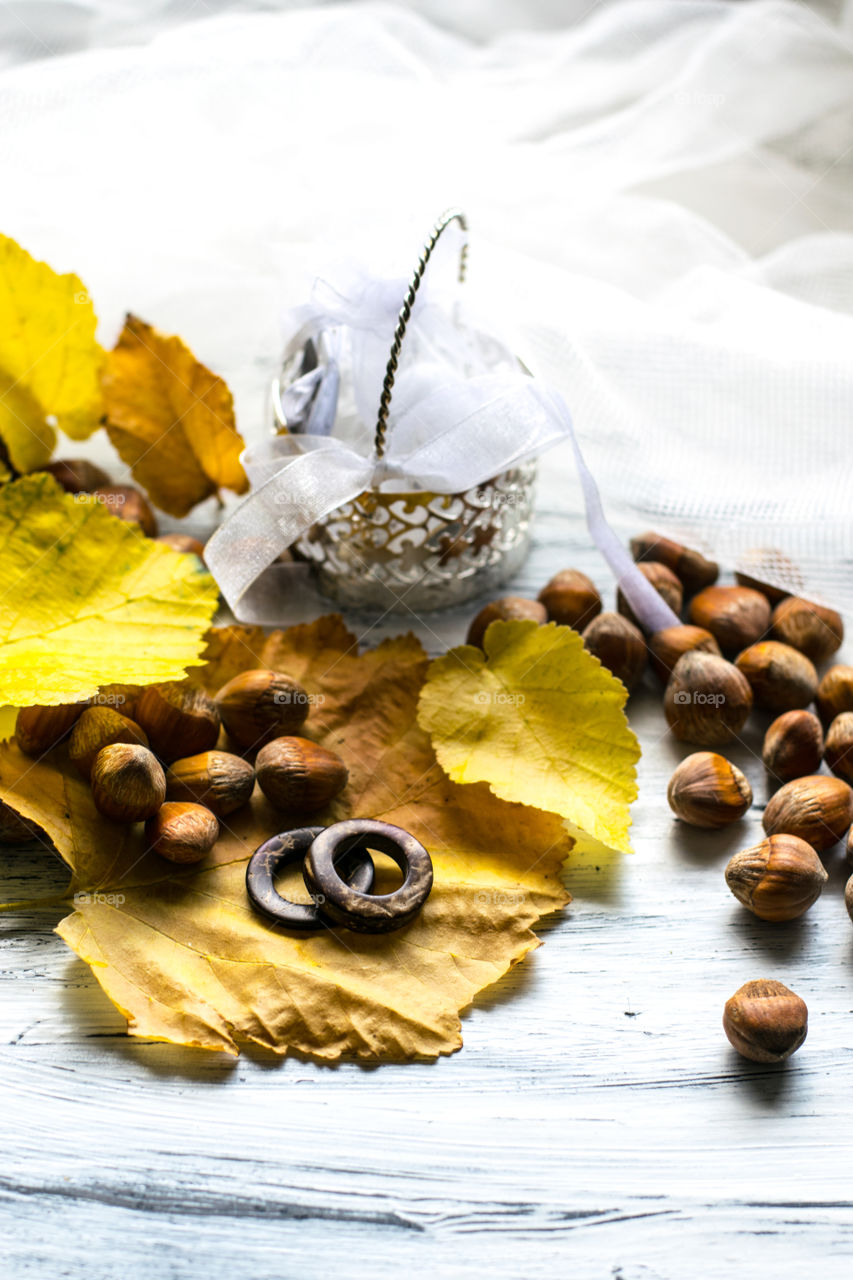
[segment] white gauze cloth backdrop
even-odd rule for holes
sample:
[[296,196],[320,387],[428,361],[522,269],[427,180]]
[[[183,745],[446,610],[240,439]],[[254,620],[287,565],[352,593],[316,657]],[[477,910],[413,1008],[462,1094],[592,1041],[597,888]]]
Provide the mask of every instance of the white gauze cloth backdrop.
[[622,530],[655,525],[701,542],[729,566],[750,547],[777,546],[800,565],[810,594],[853,608],[853,460],[850,446],[853,405],[853,55],[845,33],[802,5],[764,0],[733,4],[687,0],[627,0],[597,7],[575,25],[555,30],[502,31],[506,5],[495,6],[495,30],[478,44],[436,27],[409,5],[358,3],[221,16],[174,28],[137,46],[118,45],[6,68],[0,75],[0,228],[56,267],[80,272],[98,304],[103,341],[113,341],[126,308],[185,339],[235,389],[240,429],[255,444],[267,433],[266,386],[280,355],[279,315],[308,297],[314,275],[331,273],[330,258],[368,263],[380,277],[404,274],[438,211],[461,204],[479,236],[467,286],[531,370],[563,394],[610,516]]

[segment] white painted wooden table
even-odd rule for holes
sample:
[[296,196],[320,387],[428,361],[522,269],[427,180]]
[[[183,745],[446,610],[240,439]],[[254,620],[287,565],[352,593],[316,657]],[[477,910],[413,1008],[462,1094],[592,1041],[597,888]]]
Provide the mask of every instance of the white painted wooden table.
[[[853,1264],[853,1146],[850,1139],[850,1072],[853,1065],[853,933],[843,905],[844,859],[829,855],[830,884],[807,918],[788,925],[763,925],[739,907],[724,885],[723,868],[731,853],[758,838],[765,791],[761,763],[746,746],[731,753],[753,783],[757,804],[736,830],[720,834],[692,832],[673,821],[665,801],[666,780],[685,750],[669,739],[652,678],[630,703],[630,718],[642,741],[641,794],[634,811],[636,856],[605,862],[571,858],[565,875],[574,903],[540,930],[546,944],[481,998],[463,1020],[465,1048],[437,1064],[367,1068],[350,1063],[331,1068],[247,1052],[238,1061],[126,1039],[122,1022],[82,963],[51,932],[61,913],[52,908],[0,919],[0,1119],[0,1254],[4,1276],[126,1280],[137,1277],[269,1280],[401,1275],[655,1278],[850,1275]],[[749,1065],[731,1051],[719,1025],[724,1001],[744,980],[774,976],[794,987],[808,1002],[812,1026],[805,1047],[782,1069]],[[587,543],[566,457],[546,466],[535,550],[517,586],[532,593],[558,567],[576,564],[612,592],[607,573]],[[67,876],[43,855],[0,852],[2,901],[59,893]],[[469,610],[415,627],[431,650],[461,640]]]

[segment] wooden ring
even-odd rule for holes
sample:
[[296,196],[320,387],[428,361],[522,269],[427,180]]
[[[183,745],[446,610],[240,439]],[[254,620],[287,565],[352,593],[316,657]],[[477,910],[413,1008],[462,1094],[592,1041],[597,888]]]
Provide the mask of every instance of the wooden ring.
[[[323,831],[323,827],[307,827],[284,832],[274,836],[261,845],[252,856],[247,866],[246,887],[250,901],[257,911],[283,928],[298,933],[319,932],[328,927],[318,910],[320,894],[313,894],[313,904],[294,903],[282,897],[274,888],[274,877],[286,866],[302,862],[314,839]],[[348,859],[342,868],[344,876],[362,892],[369,892],[374,882],[374,868],[372,860],[365,849],[342,850],[339,857]]]
[[[363,933],[383,933],[398,929],[411,922],[421,909],[432,888],[433,872],[430,856],[421,843],[401,828],[376,820],[354,819],[334,824],[321,832],[312,843],[305,859],[303,874],[308,889],[317,898],[319,915],[332,923]],[[343,854],[373,849],[390,857],[404,874],[404,882],[396,891],[385,895],[373,895],[342,879],[336,866]]]

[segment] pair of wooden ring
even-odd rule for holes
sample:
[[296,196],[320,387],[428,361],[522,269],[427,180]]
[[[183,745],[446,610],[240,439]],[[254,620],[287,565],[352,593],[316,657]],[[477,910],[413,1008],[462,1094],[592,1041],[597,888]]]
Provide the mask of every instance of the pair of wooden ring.
[[[283,928],[300,933],[315,932],[336,924],[361,933],[385,933],[404,927],[417,915],[431,891],[433,881],[432,860],[423,845],[403,829],[376,820],[352,819],[325,828],[313,827],[301,828],[274,836],[259,847],[248,863],[246,882],[248,896],[256,909]],[[303,878],[312,898],[312,904],[295,903],[281,897],[274,887],[274,877],[287,866],[302,862]],[[371,895],[375,872],[369,849],[388,855],[404,874],[403,884],[391,894]]]

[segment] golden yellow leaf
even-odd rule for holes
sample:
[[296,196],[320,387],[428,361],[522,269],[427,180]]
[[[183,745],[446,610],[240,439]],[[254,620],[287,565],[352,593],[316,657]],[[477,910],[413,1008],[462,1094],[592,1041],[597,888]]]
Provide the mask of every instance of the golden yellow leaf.
[[155,505],[173,516],[184,517],[194,505],[225,487],[242,494],[248,482],[238,457],[244,445],[235,425],[232,396],[225,382],[200,363],[178,337],[166,336],[136,317],[129,315],[114,351],[107,353],[103,379],[109,437],[124,461],[130,466],[135,480],[147,491]]
[[637,795],[635,766],[641,751],[623,711],[628,691],[584,647],[580,634],[569,628],[518,621],[494,622],[485,633],[485,651],[466,645],[453,650],[432,664],[420,700],[419,723],[430,735],[439,762],[457,784],[487,782],[496,795],[562,815],[573,835],[613,849],[629,853],[629,805]]
[[[291,1049],[327,1061],[346,1055],[372,1060],[432,1058],[461,1046],[459,1011],[539,942],[532,930],[539,918],[568,901],[558,875],[571,843],[557,817],[492,797],[485,786],[457,787],[446,778],[416,722],[417,700],[428,662],[413,636],[389,640],[362,655],[339,619],[328,618],[265,637],[259,629],[235,628],[212,632],[208,666],[198,673],[211,691],[242,669],[267,664],[289,672],[303,684],[312,702],[306,733],[341,754],[350,771],[350,784],[335,803],[309,820],[320,825],[349,816],[371,816],[402,826],[422,840],[433,856],[435,886],[420,916],[400,932],[372,937],[339,930],[303,937],[288,936],[252,913],[245,892],[246,862],[256,846],[290,824],[256,792],[249,806],[224,820],[220,841],[202,864],[176,868],[144,850],[139,828],[121,828],[99,816],[61,746],[41,763],[25,759],[12,743],[0,747],[0,798],[41,826],[73,869],[74,912],[59,924],[60,935],[89,964],[107,995],[127,1017],[130,1034],[234,1053],[241,1042],[253,1042],[282,1055]],[[281,888],[295,898],[306,893],[297,872]]]
[[206,630],[219,599],[215,584],[194,555],[179,555],[170,548],[145,538],[137,528],[116,518],[91,495],[67,495],[50,475],[36,473],[0,488],[0,703],[19,705],[65,703],[90,696],[106,683],[146,683],[183,678],[186,667],[198,663]]
[[92,303],[80,279],[75,274],[57,274],[47,264],[37,261],[10,237],[0,235],[0,435],[13,466],[23,472],[39,468],[49,459],[56,440],[55,425],[75,439],[85,438],[98,426],[102,411],[99,376],[103,353],[95,339],[96,319]]

